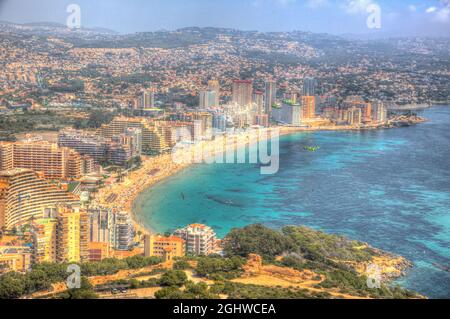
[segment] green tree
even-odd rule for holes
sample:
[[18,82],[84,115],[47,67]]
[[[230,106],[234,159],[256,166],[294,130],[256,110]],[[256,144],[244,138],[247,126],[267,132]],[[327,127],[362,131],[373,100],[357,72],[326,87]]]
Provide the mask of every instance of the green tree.
[[28,274],[26,282],[27,286],[27,293],[33,293],[37,291],[39,291],[46,290],[51,288],[51,283],[47,274],[45,271],[38,269],[34,270],[33,270]]
[[186,282],[187,280],[187,276],[185,272],[180,270],[169,270],[161,276],[160,281],[161,286],[167,286],[174,287],[178,286],[179,287],[183,286]]
[[24,294],[26,290],[26,283],[25,276],[15,272],[11,272],[5,274],[0,277],[0,299],[13,299],[18,298]]
[[80,288],[76,289],[70,289],[60,295],[60,298],[65,299],[97,299],[98,295],[94,292],[93,287],[89,281],[86,277],[82,277],[81,280],[81,284]]
[[184,294],[183,293],[179,288],[170,286],[172,287],[166,287],[160,290],[155,293],[155,298],[158,299],[186,299]]
[[252,225],[239,229],[232,229],[225,239],[225,252],[229,255],[238,255],[244,257],[251,253],[255,253],[263,256],[267,258],[272,259],[277,256],[288,250],[292,247],[292,241],[279,232],[268,228],[260,224]]
[[187,261],[183,260],[179,260],[174,263],[173,268],[177,270],[185,270],[190,268],[191,267],[190,265]]
[[221,278],[231,279],[239,276],[242,272],[242,266],[246,260],[238,256],[234,256],[230,258],[214,257],[200,257],[198,260],[196,270],[197,273],[202,276],[206,276],[217,279],[223,279]]

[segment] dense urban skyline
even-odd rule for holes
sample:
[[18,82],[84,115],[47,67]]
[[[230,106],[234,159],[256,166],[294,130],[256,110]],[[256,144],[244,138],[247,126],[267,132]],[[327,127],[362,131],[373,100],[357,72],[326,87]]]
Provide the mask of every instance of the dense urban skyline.
[[[159,0],[149,1],[134,0],[130,2],[108,1],[65,0],[63,1],[47,0],[37,2],[28,0],[2,0],[0,4],[0,20],[23,23],[48,21],[52,22],[65,23],[68,14],[66,10],[68,5],[74,3],[80,5],[82,12],[82,27],[104,27],[123,33],[150,31],[165,29],[170,30],[192,26],[237,28],[235,29],[266,31],[286,31],[299,30],[340,34],[374,34],[378,36],[423,35],[432,36],[449,36],[450,10],[448,0],[431,0],[427,1],[409,0],[392,1],[376,0],[271,0],[209,1],[201,0],[189,3],[178,0],[168,2]],[[382,28],[374,30],[367,28],[366,21],[369,14],[365,11],[370,4],[377,4],[381,7]]]

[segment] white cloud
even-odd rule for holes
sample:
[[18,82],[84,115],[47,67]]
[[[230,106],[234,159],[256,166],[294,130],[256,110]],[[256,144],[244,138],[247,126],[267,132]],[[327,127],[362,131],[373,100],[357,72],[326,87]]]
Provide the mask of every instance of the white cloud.
[[442,5],[442,6],[438,8],[438,7],[434,6],[428,7],[425,11],[426,13],[431,15],[433,16],[433,20],[440,22],[444,22],[445,23],[450,22],[450,0],[442,0],[440,1]]

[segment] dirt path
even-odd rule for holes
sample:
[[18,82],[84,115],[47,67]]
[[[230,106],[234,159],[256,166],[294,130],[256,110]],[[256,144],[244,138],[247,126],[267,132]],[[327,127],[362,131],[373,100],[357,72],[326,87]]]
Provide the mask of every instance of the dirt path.
[[320,283],[325,279],[317,280],[309,280],[301,282],[295,282],[272,276],[268,275],[255,275],[257,276],[245,277],[241,277],[230,281],[243,284],[248,284],[271,287],[279,286],[285,288],[293,287],[302,289],[306,289],[309,291],[319,293],[327,293],[333,296],[338,298],[351,299],[368,299],[368,298],[356,296],[351,295],[330,290],[330,289],[312,287]]

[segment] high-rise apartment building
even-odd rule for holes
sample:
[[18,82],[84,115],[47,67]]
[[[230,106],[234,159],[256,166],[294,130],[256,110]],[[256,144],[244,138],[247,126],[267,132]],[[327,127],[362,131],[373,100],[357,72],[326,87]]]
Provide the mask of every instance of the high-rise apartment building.
[[370,103],[365,102],[360,96],[351,96],[347,97],[343,104],[343,108],[348,110],[353,108],[357,108],[361,109],[361,122],[362,124],[366,124],[372,122],[372,104]]
[[95,160],[91,157],[87,155],[79,155],[76,151],[72,151],[69,155],[68,163],[67,165],[68,177],[75,178],[78,176],[83,176],[92,173],[96,171],[96,167]]
[[113,135],[113,137],[109,139],[90,133],[70,129],[66,130],[60,131],[58,138],[58,145],[76,150],[78,153],[92,157],[97,164],[104,163],[111,163],[117,165],[124,165],[132,159],[133,155],[132,147],[134,143],[139,143],[138,141],[134,142],[130,141],[131,136],[126,136],[125,131],[118,135]]
[[302,96],[301,99],[302,115],[302,119],[311,119],[315,117],[315,97],[313,96]]
[[308,77],[304,79],[303,84],[303,96],[314,96],[316,95],[316,91],[317,83],[316,79],[311,77]]
[[88,260],[88,238],[89,222],[87,213],[77,207],[59,206],[57,209],[57,222],[58,220],[57,229],[57,262],[80,262]]
[[217,95],[216,91],[206,90],[201,90],[199,93],[199,106],[201,109],[205,109],[218,106],[216,103],[217,103]]
[[150,109],[155,107],[155,90],[153,86],[152,85],[149,89],[145,90],[142,92],[141,101],[141,108],[144,109]]
[[283,101],[280,107],[272,108],[272,118],[277,122],[288,125],[297,126],[301,125],[302,119],[302,106],[298,103],[293,103],[290,101]]
[[66,129],[59,132],[58,139],[58,145],[61,147],[67,147],[76,150],[79,154],[91,156],[97,163],[101,163],[105,160],[107,152],[107,141],[104,139],[94,134],[83,131],[76,130],[70,129]]
[[135,157],[141,156],[142,152],[142,129],[138,128],[131,127],[127,127],[123,135],[121,135],[121,144],[124,145],[128,145],[132,152],[132,156]]
[[234,80],[233,82],[232,93],[232,103],[236,104],[242,107],[246,107],[252,105],[253,83],[251,80]]
[[102,126],[99,131],[99,134],[106,139],[111,139],[115,136],[123,134],[129,128],[137,128],[141,130],[141,148],[143,153],[148,154],[158,154],[170,150],[176,142],[174,131],[176,130],[163,121],[152,121],[146,118],[136,118],[116,117],[111,123]]
[[195,112],[191,113],[194,124],[194,126],[197,120],[200,124],[200,131],[194,133],[200,136],[205,137],[211,133],[212,127],[212,114],[208,112]]
[[361,125],[362,121],[362,109],[357,107],[353,107],[347,110],[348,114],[347,116],[349,125],[353,125],[357,126]]
[[372,103],[372,119],[374,123],[376,123],[381,124],[386,122],[387,120],[387,109],[385,104],[381,101],[376,101]]
[[208,255],[214,252],[216,245],[217,240],[216,235],[214,231],[211,227],[201,224],[191,224],[184,228],[176,230],[174,233],[174,236],[182,238],[186,243],[186,253],[190,254],[199,255]]
[[111,209],[98,207],[92,207],[87,210],[89,223],[89,242],[95,242],[108,243],[113,245],[115,241],[115,215]]
[[39,177],[36,173],[28,169],[13,169],[0,172],[0,227],[5,226],[9,229],[16,225],[24,222],[28,222],[31,218],[41,218],[45,208],[54,207],[61,203],[66,204],[75,204],[79,202],[79,198],[72,194],[60,189],[57,185]]
[[220,85],[218,80],[209,80],[208,83],[208,89],[209,91],[213,91],[215,94],[214,98],[215,96],[214,106],[216,107],[220,106]]
[[257,114],[261,114],[265,113],[264,100],[264,93],[260,91],[254,91],[253,96],[253,102],[255,106],[256,110],[255,110]]
[[127,212],[120,212],[115,214],[115,222],[114,220],[115,233],[114,238],[115,236],[114,248],[118,250],[129,250],[133,247],[134,239],[134,227],[131,218]]
[[89,226],[87,213],[76,206],[70,206],[63,205],[46,210],[44,217],[32,221],[33,233],[33,263],[50,262],[82,262],[88,260],[88,230]]
[[58,220],[55,218],[47,217],[45,218],[40,218],[33,220],[33,263],[53,262],[57,262],[57,234]]
[[276,86],[276,82],[272,81],[266,81],[265,84],[264,106],[265,112],[269,117],[270,119],[271,115],[272,107],[275,105],[276,101],[277,90]]
[[13,156],[14,152],[14,144],[12,143],[4,142],[0,142],[0,170],[9,170],[13,168],[14,168]]
[[131,147],[126,144],[122,144],[122,140],[120,136],[115,138],[110,142],[108,144],[106,157],[106,161],[113,164],[123,166],[130,162],[133,157]]
[[0,168],[3,170],[18,168],[25,168],[42,173],[44,178],[53,180],[70,179],[75,179],[91,172],[92,166],[88,163],[92,160],[88,157],[82,156],[77,152],[71,149],[64,147],[58,147],[58,145],[44,141],[24,141],[15,143],[5,142],[0,142]]

